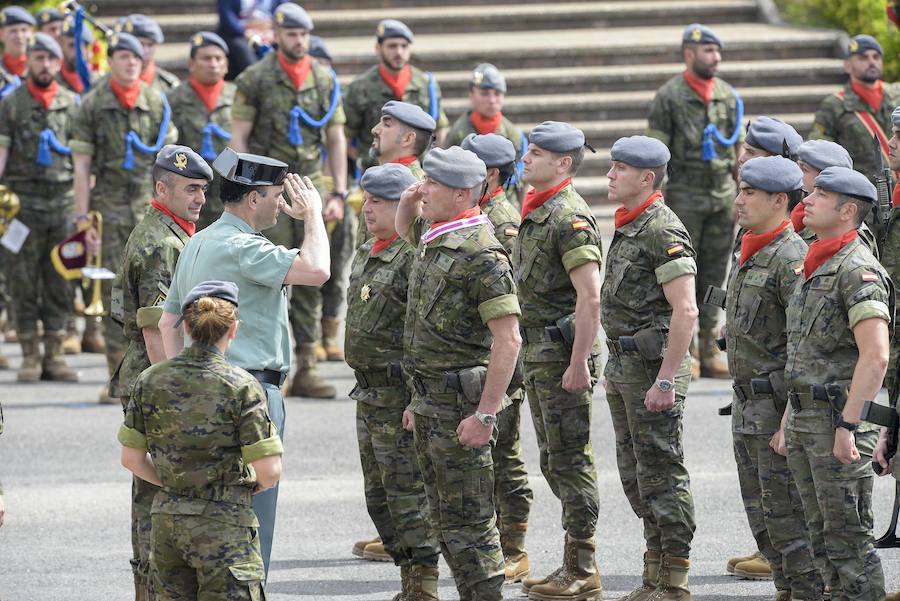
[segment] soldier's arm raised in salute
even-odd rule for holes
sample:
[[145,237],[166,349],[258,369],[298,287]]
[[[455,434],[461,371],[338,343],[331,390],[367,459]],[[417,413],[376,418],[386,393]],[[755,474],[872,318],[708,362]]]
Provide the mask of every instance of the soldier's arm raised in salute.
[[[695,281],[694,275],[687,274],[662,284],[663,292],[673,311],[670,324],[666,351],[656,379],[673,381],[687,352],[699,314],[696,302]],[[663,393],[658,386],[651,386],[645,396],[645,406],[650,411],[664,411],[673,407],[675,400],[675,388]]]
[[330,252],[327,234],[322,217],[322,199],[309,178],[289,173],[284,182],[284,191],[290,202],[280,199],[280,209],[294,219],[304,219],[304,242],[285,278],[284,285],[305,285],[318,286],[324,284],[330,276]]
[[563,374],[562,385],[563,389],[569,392],[579,392],[591,389],[591,377],[588,360],[599,330],[600,320],[600,298],[601,282],[598,262],[589,262],[572,269],[568,274],[576,291],[575,322],[575,334],[569,366]]
[[422,212],[421,203],[423,196],[420,190],[423,182],[416,182],[405,191],[400,198],[395,219],[396,230],[401,237],[414,246],[418,245],[418,240],[413,239],[410,229]]

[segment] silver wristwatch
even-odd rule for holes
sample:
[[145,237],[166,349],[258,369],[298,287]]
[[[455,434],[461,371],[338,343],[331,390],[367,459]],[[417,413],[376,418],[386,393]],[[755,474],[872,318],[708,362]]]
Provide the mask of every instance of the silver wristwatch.
[[476,411],[473,416],[485,427],[491,427],[495,426],[497,422],[497,418],[495,414],[481,413],[483,412]]
[[662,379],[656,379],[655,384],[661,392],[671,392],[674,388],[674,382],[670,380]]

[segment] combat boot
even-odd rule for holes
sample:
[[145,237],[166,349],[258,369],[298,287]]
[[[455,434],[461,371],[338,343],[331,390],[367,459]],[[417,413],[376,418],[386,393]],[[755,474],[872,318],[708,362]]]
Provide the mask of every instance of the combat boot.
[[67,322],[66,329],[66,336],[63,342],[63,352],[67,355],[77,355],[81,353],[81,340],[78,334],[74,318],[70,317]]
[[400,564],[401,575],[401,592],[393,597],[391,601],[408,601],[409,583],[409,574],[410,568],[409,564]]
[[900,601],[900,591],[897,592],[889,594],[885,597],[885,601]]
[[503,523],[500,527],[500,541],[505,563],[505,583],[513,583],[522,581],[530,572],[529,559],[524,547],[528,523]]
[[773,601],[792,601],[792,595],[790,590],[777,590]]
[[410,568],[408,579],[408,592],[407,590],[405,601],[438,601],[438,579],[439,573],[438,568],[434,568],[412,564]]
[[106,348],[105,341],[102,335],[101,328],[100,318],[95,316],[85,316],[85,328],[82,336],[81,347],[82,352],[87,353],[105,353]]
[[353,555],[357,557],[362,558],[364,553],[365,547],[372,543],[377,542],[381,542],[381,538],[377,537],[372,539],[358,541],[354,543],[351,551]]
[[656,590],[648,596],[646,601],[691,601],[692,597],[689,589],[688,576],[690,561],[686,558],[663,556],[659,570],[659,580]]
[[548,583],[556,578],[562,571],[564,567],[561,566],[546,576],[540,577],[537,576],[524,578],[521,582],[523,592],[529,593],[531,588],[537,585]]
[[316,344],[316,360],[319,362],[324,362],[328,360],[328,356],[326,351],[320,340]]
[[41,380],[73,382],[78,382],[78,374],[68,366],[65,361],[62,349],[62,344],[65,337],[65,331],[47,332],[44,337],[44,355],[42,365],[42,369]]
[[315,343],[311,344],[301,344],[297,359],[298,368],[293,378],[291,388],[291,396],[296,396],[312,398],[331,399],[336,397],[336,388],[322,380],[318,372],[315,351]]
[[593,540],[582,540],[567,536],[564,554],[563,568],[556,577],[545,583],[532,586],[529,590],[529,599],[541,601],[602,601],[602,586],[600,574],[595,559],[595,544]]
[[641,586],[635,589],[630,593],[617,599],[616,601],[646,601],[653,594],[657,587],[659,578],[659,573],[661,557],[658,551],[647,550],[644,555],[644,565]]
[[338,337],[341,323],[340,319],[333,317],[323,317],[322,322],[322,345],[325,351],[328,361],[335,362],[339,362],[344,361],[344,353],[338,341]]
[[39,382],[41,375],[41,361],[40,346],[38,337],[34,334],[27,335],[23,334],[20,338],[20,345],[22,349],[23,357],[22,363],[17,373],[17,382]]
[[366,546],[363,552],[363,558],[367,560],[381,562],[393,562],[393,558],[387,553],[381,540],[373,542]]
[[747,561],[741,562],[735,565],[733,575],[741,579],[758,580],[772,580],[772,574],[770,565],[765,557],[758,553],[755,557]]
[[722,379],[731,379],[727,363],[722,357],[722,354],[716,343],[716,334],[715,329],[700,330],[699,339],[700,371],[702,377]]
[[752,554],[747,556],[741,556],[733,557],[729,559],[726,565],[726,572],[729,574],[734,574],[735,570],[735,566],[740,563],[763,557],[759,551],[757,551]]

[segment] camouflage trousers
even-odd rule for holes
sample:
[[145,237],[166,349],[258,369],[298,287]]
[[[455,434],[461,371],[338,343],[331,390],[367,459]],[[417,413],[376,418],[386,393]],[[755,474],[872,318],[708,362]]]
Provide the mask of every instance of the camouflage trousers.
[[364,481],[367,509],[386,550],[398,565],[419,565],[436,568],[440,551],[434,530],[430,522],[428,504],[416,454],[413,434],[402,427],[403,407],[380,407],[357,401],[357,436]]
[[813,600],[821,598],[823,583],[821,575],[815,565],[811,542],[804,518],[796,509],[802,504],[788,465],[787,458],[776,453],[769,445],[771,434],[744,434],[734,432],[733,437],[733,447],[742,497],[750,528],[759,549],[771,566],[775,588],[780,591],[790,591],[793,599]]
[[699,326],[702,331],[717,326],[720,308],[702,302],[708,286],[721,287],[724,282],[731,253],[735,227],[734,218],[733,194],[725,201],[714,199],[707,190],[695,190],[669,186],[665,193],[665,202],[676,214],[688,230],[695,250],[697,267],[696,284],[697,303],[700,311]]
[[130,561],[136,582],[141,583],[149,588],[152,582],[150,570],[150,559],[152,544],[152,520],[151,511],[154,497],[161,489],[153,484],[134,476],[132,484],[131,529],[131,536],[133,555]]
[[845,466],[833,456],[834,436],[830,409],[807,408],[791,414],[786,429],[788,464],[799,492],[817,566],[825,579],[825,585],[832,587],[832,601],[881,601],[885,595],[883,569],[874,545],[872,495],[874,473],[870,466],[872,453],[878,437],[878,431],[857,432],[856,445],[861,456],[859,461]]
[[495,519],[493,494],[494,486],[493,465],[490,446],[472,449],[461,446],[456,435],[459,420],[438,418],[416,415],[414,440],[431,516],[442,552],[454,577],[461,601],[501,601],[504,578],[504,561]]
[[[113,320],[109,315],[111,303],[112,279],[102,280],[101,297],[105,311],[102,321],[104,338],[106,343],[106,356],[109,376],[112,376],[125,353],[129,343],[124,333],[122,325]],[[109,223],[104,222],[103,229],[101,257],[103,266],[118,275],[121,270],[123,258],[125,254],[125,245],[136,223],[117,223],[113,222]],[[94,290],[92,285],[89,290]]]
[[[71,286],[54,268],[50,258],[51,249],[69,234],[69,211],[36,211],[22,209],[16,217],[31,230],[19,253],[14,255],[4,248],[4,262],[8,262],[7,273],[9,277],[8,288],[11,302],[14,307],[14,324],[19,334],[32,335],[36,333],[38,320],[42,321],[45,331],[54,332],[65,330],[67,321],[73,310]],[[23,202],[34,203],[39,199],[27,199],[20,196]]]
[[[562,376],[569,365],[566,361],[524,362],[524,383],[538,442],[541,470],[552,490],[562,504],[562,527],[570,536],[580,539],[592,539],[595,535],[599,504],[599,494],[590,433],[592,402],[592,392],[570,393],[562,389]],[[596,360],[592,358],[590,371],[594,374]],[[592,385],[596,382],[592,374]]]
[[533,493],[528,482],[528,474],[520,442],[521,407],[524,399],[524,394],[520,391],[512,396],[512,404],[499,412],[497,416],[498,421],[497,426],[498,431],[496,443],[491,450],[494,467],[495,483],[494,493],[496,514],[500,524],[527,523],[533,499]]
[[654,383],[662,360],[648,361],[633,353],[623,353],[617,356],[612,351],[605,370],[606,394],[615,434],[618,471],[626,495],[635,514],[643,520],[643,530],[648,550],[658,551],[665,555],[688,558],[695,529],[694,508],[689,475],[684,464],[683,443],[683,415],[686,394],[690,381],[691,360],[689,356],[683,361],[675,378],[675,404],[670,410],[651,413],[644,404],[646,393]]
[[258,537],[255,528],[224,523],[201,516],[187,515],[153,514],[152,519],[152,546],[151,563],[155,601],[184,601],[190,599],[209,601],[261,601],[264,597],[262,590],[264,573]]

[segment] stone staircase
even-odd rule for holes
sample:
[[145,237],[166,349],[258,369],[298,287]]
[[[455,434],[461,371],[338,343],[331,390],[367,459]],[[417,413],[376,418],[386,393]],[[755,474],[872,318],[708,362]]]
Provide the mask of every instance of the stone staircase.
[[[493,62],[503,71],[509,88],[503,113],[526,131],[544,119],[567,120],[581,127],[598,152],[585,160],[576,180],[577,188],[594,203],[605,202],[610,146],[617,137],[642,132],[654,91],[669,78],[681,72],[680,38],[683,27],[694,20],[712,25],[726,44],[720,75],[744,97],[748,118],[763,114],[780,116],[806,135],[820,100],[843,83],[838,32],[781,26],[764,22],[763,0],[626,0],[549,2],[545,0],[450,0],[446,3],[406,0],[310,0],[302,3],[313,16],[317,33],[326,40],[343,84],[373,63],[374,28],[382,17],[403,19],[417,35],[413,60],[417,66],[434,72],[443,89],[444,107],[451,121],[467,108],[467,88],[471,67],[480,62]],[[88,8],[109,22],[117,15],[140,11],[154,16],[165,29],[167,41],[156,53],[161,66],[183,74],[188,36],[201,29],[215,29],[217,18],[212,0],[92,0]]]

